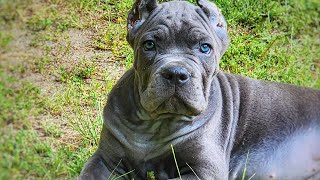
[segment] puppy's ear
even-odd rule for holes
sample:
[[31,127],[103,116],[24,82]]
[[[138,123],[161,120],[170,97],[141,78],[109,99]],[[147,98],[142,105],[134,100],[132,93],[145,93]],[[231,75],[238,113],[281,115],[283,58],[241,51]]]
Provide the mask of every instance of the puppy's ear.
[[227,32],[227,24],[219,8],[213,3],[206,0],[197,0],[197,3],[199,6],[207,16],[209,19],[213,27],[215,32],[221,41],[222,48],[221,51],[221,56],[224,54],[228,47],[230,42],[230,39]]
[[148,17],[153,10],[157,7],[157,1],[155,0],[136,0],[128,16],[127,27],[128,32],[127,36],[127,40],[132,47],[133,47],[133,40],[137,31],[139,28]]

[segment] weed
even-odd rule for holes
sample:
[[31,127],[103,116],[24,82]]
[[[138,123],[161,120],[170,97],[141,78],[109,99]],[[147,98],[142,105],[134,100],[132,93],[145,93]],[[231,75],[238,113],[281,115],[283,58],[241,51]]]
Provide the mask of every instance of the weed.
[[37,134],[32,130],[20,130],[18,131],[8,127],[5,129],[1,128],[0,133],[1,137],[0,142],[3,145],[0,147],[0,151],[3,159],[0,162],[0,179],[20,179],[26,177],[32,177],[30,176],[53,178],[65,173],[64,159],[65,159],[63,155],[53,150],[50,144],[44,142],[37,138]]
[[35,15],[31,16],[31,18],[29,18],[27,22],[27,26],[30,30],[35,31],[41,31],[46,30],[46,29],[51,27],[58,31],[64,31],[69,28],[73,27],[72,20],[72,16],[65,14],[67,15],[61,15],[59,10],[59,6],[55,4],[51,4],[48,8],[41,9],[37,11]]
[[131,65],[133,61],[133,52],[126,40],[126,32],[122,29],[126,29],[126,25],[122,24],[118,24],[112,23],[107,27],[105,34],[101,36],[97,39],[95,44],[96,48],[105,50],[109,50],[113,53],[114,57],[120,60],[126,60],[124,61],[127,67],[131,66]]
[[44,134],[45,136],[58,138],[62,136],[62,132],[60,128],[60,126],[50,123],[43,123],[42,126],[44,130]]
[[[86,119],[71,119],[70,117],[70,124],[73,128],[75,130],[81,134],[83,138],[93,146],[97,146],[99,141],[101,128],[102,127],[103,119],[102,113],[101,110],[101,105],[99,102],[97,105],[98,107],[97,116],[95,120],[92,120],[90,116],[89,118],[87,115]],[[80,113],[82,113],[81,109],[77,111]],[[86,117],[82,115],[81,117]]]
[[9,124],[15,124],[20,127],[24,126],[28,126],[31,124],[25,119],[32,115],[36,115],[43,111],[41,108],[42,102],[39,98],[39,89],[34,86],[30,83],[26,82],[19,83],[17,79],[11,76],[8,76],[3,73],[0,67],[0,115],[1,113],[0,120],[0,124],[2,127]]
[[29,25],[28,26],[31,30],[36,31],[45,30],[45,29],[53,24],[52,20],[48,18],[43,18],[43,19],[36,16],[35,16],[29,21]]
[[0,31],[0,48],[4,48],[8,45],[11,40],[11,36],[4,33]]
[[156,180],[155,176],[154,171],[149,171],[151,172],[147,172],[147,180]]
[[35,67],[34,71],[37,72],[42,73],[46,71],[47,70],[46,67],[50,64],[52,60],[50,56],[44,56],[40,58],[41,59],[35,62]]
[[84,82],[82,81],[91,77],[95,71],[96,68],[92,62],[85,60],[87,59],[82,59],[78,64],[77,66],[69,67],[60,66],[60,71],[58,75],[60,81],[65,82],[69,82],[80,83]]
[[114,56],[120,60],[124,59],[127,67],[131,66],[133,59],[133,52],[126,40],[126,26],[127,28],[126,20],[127,12],[131,9],[132,2],[128,0],[124,1],[110,1],[108,7],[108,13],[105,17],[108,19],[109,23],[105,30],[105,33],[98,37],[95,44],[96,48],[106,50],[111,50]]
[[31,0],[26,0],[22,1],[18,0],[0,0],[0,27],[7,27],[7,26],[12,24],[12,22],[15,22],[19,20],[24,20],[24,18],[22,14],[21,13],[20,9],[24,9],[29,3],[30,5]]

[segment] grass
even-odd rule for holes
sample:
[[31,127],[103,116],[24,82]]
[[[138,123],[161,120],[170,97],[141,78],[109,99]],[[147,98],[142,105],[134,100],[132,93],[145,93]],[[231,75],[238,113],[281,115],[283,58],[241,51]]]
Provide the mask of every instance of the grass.
[[175,163],[177,172],[178,172],[179,178],[181,180],[182,180],[180,172],[176,158],[174,148],[172,144],[171,145],[171,149]]
[[0,31],[0,48],[2,48],[2,49],[6,47],[9,43],[11,40],[10,35],[4,34],[4,33]]
[[[31,179],[70,179],[77,176],[86,161],[97,147],[102,121],[101,113],[108,94],[124,69],[131,67],[133,59],[133,53],[125,39],[126,33],[126,15],[132,4],[131,0],[118,1],[114,0],[72,0],[68,1],[56,0],[43,1],[31,0],[0,0],[0,138],[0,179],[23,179],[27,177]],[[231,42],[229,49],[223,57],[220,64],[221,69],[231,73],[240,74],[254,78],[289,83],[320,89],[320,76],[319,13],[320,2],[316,0],[259,1],[249,0],[216,0],[227,20]],[[154,175],[152,171],[148,173],[149,179],[153,179]]]
[[245,180],[246,175],[247,165],[249,155],[249,151],[248,151],[245,162],[244,167],[242,174],[242,178],[240,179]]
[[[220,7],[226,7],[223,10],[229,25],[231,40],[231,44],[228,51],[222,59],[221,68],[232,73],[241,74],[254,78],[274,81],[291,83],[299,85],[315,87],[320,87],[319,80],[319,71],[314,76],[310,69],[315,63],[319,68],[319,58],[320,52],[314,48],[319,47],[319,42],[310,40],[316,37],[319,38],[319,33],[316,31],[319,26],[319,22],[315,17],[320,14],[315,7],[319,3],[315,1],[288,1],[286,4],[279,1],[248,1],[245,3],[236,3],[236,1],[216,1]],[[257,7],[255,8],[247,8],[249,7]]]
[[16,78],[11,76],[7,76],[4,72],[0,71],[0,102],[1,100],[0,107],[0,126],[3,127],[11,124],[16,126],[20,128],[26,128],[30,127],[30,122],[26,119],[31,116],[38,115],[43,111],[40,107],[43,103],[39,98],[39,89],[28,82],[19,82]]
[[43,112],[42,106],[44,101],[39,100],[39,89],[28,82],[19,82],[15,77],[7,76],[2,72],[1,74],[0,89],[0,98],[1,102],[0,113],[1,114],[0,121],[1,126],[0,131],[0,142],[2,145],[0,148],[1,155],[0,168],[0,179],[20,179],[26,176],[31,177],[35,175],[43,177],[57,177],[61,171],[65,171],[61,165],[64,162],[58,156],[63,152],[57,152],[53,151],[49,141],[43,143],[33,129],[31,119]]

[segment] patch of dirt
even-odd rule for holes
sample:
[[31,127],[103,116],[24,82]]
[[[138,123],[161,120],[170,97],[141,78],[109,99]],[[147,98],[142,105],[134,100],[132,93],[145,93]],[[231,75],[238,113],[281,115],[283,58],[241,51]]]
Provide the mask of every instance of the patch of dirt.
[[24,65],[25,65],[33,60],[31,59],[36,56],[41,56],[42,51],[38,49],[32,48],[30,48],[29,44],[34,37],[31,33],[29,33],[25,30],[19,29],[18,27],[14,27],[14,28],[7,30],[7,29],[4,31],[8,31],[12,39],[8,46],[6,47],[5,48],[2,52],[0,50],[0,64],[4,67],[12,67]]
[[[7,46],[5,51],[0,51],[0,65],[11,74],[22,81],[27,81],[38,87],[42,96],[50,96],[61,93],[65,90],[63,83],[59,82],[54,74],[45,72],[39,73],[34,71],[34,63],[45,56],[46,52],[41,47],[34,47],[30,45],[35,37],[29,30],[18,27],[13,27],[12,29],[8,30],[12,37],[12,42]],[[94,61],[96,64],[98,69],[96,70],[97,74],[95,77],[99,78],[104,82],[107,75],[108,79],[116,80],[125,72],[125,67],[122,63],[112,61],[112,54],[108,51],[95,50],[92,46],[95,35],[93,31],[87,29],[85,30],[71,29],[62,33],[61,37],[56,41],[47,41],[45,45],[51,48],[49,54],[55,62],[53,68],[58,68],[62,66],[67,67],[73,67],[80,63],[82,59],[88,59]],[[41,138],[46,138],[46,134],[43,128],[43,124],[54,122],[55,125],[58,125],[63,135],[56,140],[60,142],[73,145],[78,144],[81,136],[80,134],[67,125],[68,123],[63,117],[45,112],[44,114],[36,117],[30,117],[33,127],[38,133]]]

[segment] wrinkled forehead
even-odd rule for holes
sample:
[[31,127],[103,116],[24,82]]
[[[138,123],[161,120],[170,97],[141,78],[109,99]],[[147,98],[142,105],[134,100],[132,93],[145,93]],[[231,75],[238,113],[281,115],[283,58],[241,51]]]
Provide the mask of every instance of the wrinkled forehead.
[[[163,34],[172,34],[187,33],[189,37],[193,37],[196,39],[201,39],[201,36],[207,36],[207,34],[211,32],[210,24],[209,20],[203,12],[200,7],[183,1],[174,1],[169,3],[163,3],[160,5],[152,13],[145,24],[144,30],[147,31],[156,33],[160,36]],[[166,38],[164,37],[158,37],[161,38]]]
[[162,22],[172,23],[179,27],[182,25],[186,24],[191,21],[195,22],[196,21],[203,21],[204,19],[202,11],[198,6],[193,5],[193,4],[182,1],[172,1],[174,2],[169,2],[161,4],[160,9],[157,15],[156,19],[160,19],[164,21]]

